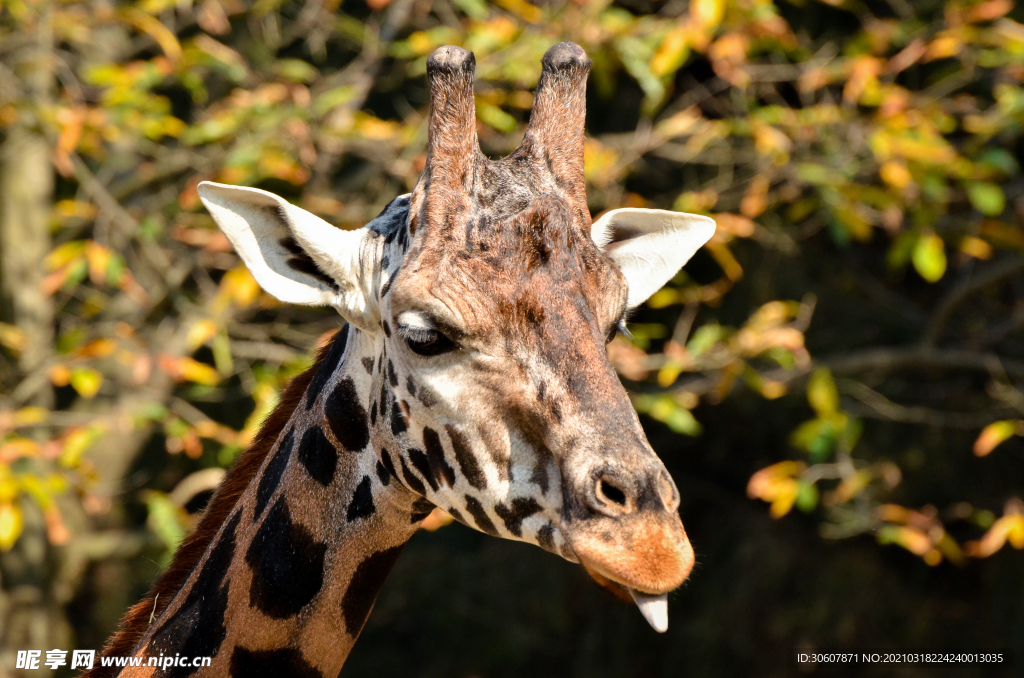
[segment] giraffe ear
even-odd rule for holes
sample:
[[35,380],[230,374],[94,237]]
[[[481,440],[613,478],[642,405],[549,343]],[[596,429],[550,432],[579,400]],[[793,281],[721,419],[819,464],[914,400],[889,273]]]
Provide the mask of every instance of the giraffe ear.
[[607,212],[591,226],[591,234],[594,241],[625,276],[629,285],[627,308],[636,307],[667,283],[715,232],[715,221],[709,217],[670,211],[634,208],[623,208]]
[[369,293],[380,256],[379,238],[367,228],[350,231],[342,230],[273,194],[259,189],[204,182],[198,185],[199,197],[262,288],[281,301],[298,304],[332,306],[357,327],[371,330],[377,326],[375,296]]

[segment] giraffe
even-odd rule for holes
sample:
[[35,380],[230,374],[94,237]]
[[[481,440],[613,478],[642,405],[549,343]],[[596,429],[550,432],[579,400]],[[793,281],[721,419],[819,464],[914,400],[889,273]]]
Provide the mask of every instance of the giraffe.
[[[679,491],[647,441],[636,414],[607,357],[606,344],[624,324],[625,314],[660,288],[714,233],[709,217],[646,209],[618,208],[591,222],[583,175],[585,84],[591,63],[580,46],[565,41],[547,50],[527,132],[518,150],[492,162],[478,150],[473,93],[474,55],[456,46],[441,47],[427,59],[430,100],[427,165],[412,193],[395,198],[378,217],[359,230],[340,230],[268,191],[203,182],[200,197],[262,288],[284,302],[334,307],[346,322],[308,371],[292,380],[251,446],[239,459],[149,595],[128,612],[103,655],[144,657],[141,668],[94,668],[85,676],[333,676],[339,672],[369,614],[376,596],[404,545],[435,506],[486,534],[531,543],[582,566],[599,584],[636,605],[657,632],[667,629],[667,593],[684,583],[695,559],[678,512]],[[145,658],[210,656],[210,666],[147,666]]]

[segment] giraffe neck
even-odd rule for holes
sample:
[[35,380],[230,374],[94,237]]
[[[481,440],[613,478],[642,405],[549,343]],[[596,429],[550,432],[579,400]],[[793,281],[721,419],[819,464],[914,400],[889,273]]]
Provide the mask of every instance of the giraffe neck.
[[145,657],[176,655],[213,657],[208,668],[172,667],[159,675],[239,676],[290,675],[304,677],[335,676],[346,659],[395,560],[431,507],[399,483],[382,463],[371,439],[370,394],[389,388],[378,356],[383,343],[354,328],[341,329],[269,454],[182,587],[145,633],[135,652]]

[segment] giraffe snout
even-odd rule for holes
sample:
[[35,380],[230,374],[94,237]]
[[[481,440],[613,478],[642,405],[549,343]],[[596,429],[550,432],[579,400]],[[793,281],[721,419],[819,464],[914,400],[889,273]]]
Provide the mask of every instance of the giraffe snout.
[[599,468],[594,471],[584,489],[584,501],[591,510],[609,517],[616,517],[629,515],[639,510],[664,511],[674,515],[679,505],[679,494],[675,484],[668,472],[660,466],[656,468],[645,468],[632,473],[612,468]]
[[694,562],[694,554],[677,511],[680,501],[678,489],[665,468],[659,462],[645,463],[602,464],[582,476],[575,485],[577,508],[566,513],[565,534],[578,559],[600,583],[606,580],[640,593],[659,595],[678,587],[688,576]]

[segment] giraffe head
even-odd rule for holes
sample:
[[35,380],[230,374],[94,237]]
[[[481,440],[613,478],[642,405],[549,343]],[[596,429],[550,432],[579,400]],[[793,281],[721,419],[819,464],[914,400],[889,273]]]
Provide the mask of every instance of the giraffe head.
[[587,205],[583,172],[585,85],[590,63],[580,46],[563,42],[546,52],[529,128],[520,147],[507,158],[491,161],[478,150],[473,91],[474,55],[458,47],[439,48],[427,62],[431,98],[427,163],[413,194],[397,198],[366,228],[345,232],[271,194],[259,190],[203,183],[199,194],[263,288],[285,302],[331,305],[364,335],[371,349],[361,359],[373,384],[366,407],[372,445],[384,465],[403,485],[472,527],[497,536],[531,542],[582,565],[600,584],[624,596],[628,590],[656,630],[667,627],[665,595],[686,580],[695,559],[677,511],[680,494],[648,443],[626,393],[607,359],[606,346],[629,312],[670,279],[715,230],[708,217],[653,210],[619,209],[592,223]]

